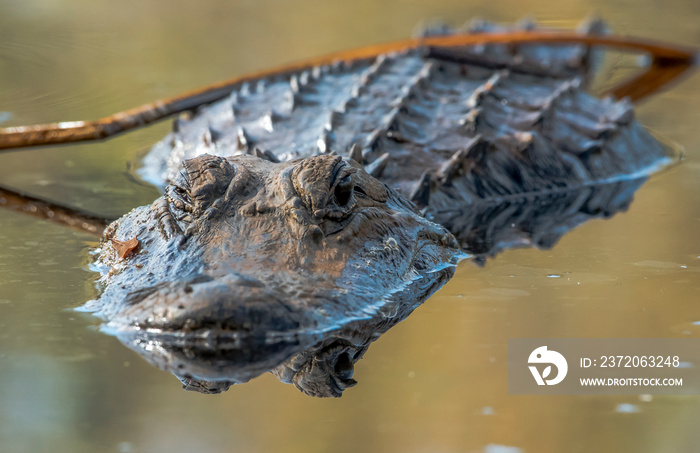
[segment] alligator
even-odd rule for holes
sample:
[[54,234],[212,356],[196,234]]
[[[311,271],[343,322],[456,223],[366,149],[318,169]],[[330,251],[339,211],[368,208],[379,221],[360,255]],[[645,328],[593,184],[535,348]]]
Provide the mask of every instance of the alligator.
[[[223,99],[194,109],[174,120],[173,131],[144,158],[141,177],[165,190],[152,205],[138,208],[106,227],[94,267],[101,272],[101,295],[83,307],[106,320],[104,328],[157,365],[176,374],[188,389],[214,394],[268,370],[312,396],[338,396],[353,383],[352,368],[373,340],[405,317],[452,277],[457,262],[472,254],[479,263],[505,249],[520,246],[552,247],[565,232],[591,218],[610,216],[625,209],[648,174],[672,161],[672,153],[637,122],[629,99],[596,98],[587,91],[599,56],[586,45],[577,42],[564,45],[498,43],[478,46],[416,46],[327,63],[304,65],[239,80]],[[467,32],[506,34],[514,31],[479,22]],[[595,22],[584,31],[594,37],[604,30]]]
[[[263,367],[319,342],[329,347],[329,334],[336,336],[359,322],[374,319],[388,329],[397,313],[411,313],[406,307],[421,303],[452,277],[457,261],[465,256],[454,238],[445,228],[422,217],[413,204],[365,172],[361,165],[350,159],[328,154],[276,164],[253,156],[223,157],[204,155],[185,161],[183,170],[162,196],[150,206],[138,208],[106,228],[97,262],[106,272],[101,297],[83,307],[106,319],[105,329],[132,345],[150,345],[142,352],[163,357],[165,350],[188,350],[188,357],[216,357],[214,370],[209,372],[175,359],[172,370],[183,377],[187,389],[213,393],[236,382],[245,382]],[[326,363],[333,358],[333,366],[306,368],[287,380],[309,395],[338,397],[351,382],[352,364],[361,357],[356,353],[329,354],[325,346]],[[132,237],[138,238],[138,250],[120,250],[112,244]],[[244,356],[245,368],[232,377],[229,370],[239,364],[230,358]],[[344,363],[345,378],[318,371],[338,369],[337,363]]]
[[[345,389],[357,384],[353,377],[354,366],[374,341],[404,319],[453,276],[455,263],[466,256],[447,230],[422,218],[413,204],[366,173],[356,161],[327,154],[276,164],[250,156],[223,158],[204,155],[185,162],[186,169],[151,207],[141,207],[106,230],[98,258],[106,285],[100,298],[83,306],[106,320],[104,329],[155,366],[175,374],[187,390],[210,394],[222,392],[268,371],[308,395],[318,397],[340,397]],[[565,196],[541,198],[529,203],[517,202],[483,210],[469,210],[468,218],[454,218],[452,225],[459,225],[472,248],[478,248],[485,257],[524,243],[513,240],[515,227],[529,225],[527,239],[547,247],[577,224],[605,213],[609,216],[626,209],[643,178],[581,189]],[[289,165],[308,165],[315,160],[325,160],[330,179],[333,164],[356,170],[351,176],[356,210],[368,203],[392,206],[382,211],[372,208],[372,214],[350,222],[340,230],[343,240],[333,231],[348,220],[335,224],[322,219],[320,235],[308,201],[296,194],[312,191],[277,178],[297,174]],[[275,179],[256,177],[254,187],[233,181],[231,174],[250,173],[249,166],[279,174]],[[330,208],[320,210],[329,215],[347,195],[338,194],[341,183],[322,182],[321,194],[329,194]],[[139,250],[135,253],[118,246],[130,237],[139,237]],[[292,195],[279,196],[271,209],[270,197],[279,183]],[[408,223],[416,223],[429,231],[406,236]],[[388,221],[402,233],[398,234],[377,225],[378,221]],[[207,197],[194,187],[206,187],[212,195]],[[295,203],[305,210],[300,216],[295,211]],[[226,165],[245,170],[232,172]],[[597,209],[585,215],[585,207]]]
[[[287,294],[276,296],[276,305],[269,305],[269,298],[262,309],[265,317],[255,315],[248,311],[239,315],[248,325],[216,325],[215,329],[193,324],[182,329],[178,324],[137,327],[143,318],[131,320],[119,313],[102,313],[109,326],[105,330],[156,367],[172,373],[182,382],[185,390],[216,394],[268,372],[278,377],[281,382],[292,384],[304,394],[316,397],[341,397],[344,390],[355,385],[354,366],[364,355],[374,341],[407,317],[450,279],[454,272],[454,262],[467,256],[460,254],[454,242],[450,248],[441,237],[443,258],[451,260],[428,272],[418,269],[410,281],[383,272],[377,279],[376,265],[396,266],[393,260],[383,261],[386,257],[380,256],[355,270],[349,290],[341,292],[334,289],[334,299],[320,300],[317,295],[326,293],[327,287],[320,289],[296,266],[292,277],[304,279],[305,297],[318,302],[319,306],[299,308]],[[484,265],[483,258],[494,255],[503,249],[523,246],[523,242],[513,239],[524,237],[541,247],[550,246],[574,226],[603,212],[607,217],[626,209],[643,180],[632,180],[580,190],[564,196],[473,211],[466,217],[457,217],[452,221],[468,239],[469,247],[480,250],[482,255],[472,255],[472,261]],[[128,279],[143,273],[129,272],[127,262],[119,259],[119,251],[108,246],[100,251],[105,272],[125,272],[120,281],[126,285],[134,285]],[[87,310],[112,310],[123,305],[124,289],[117,286],[111,276],[106,279],[114,297],[85,304]],[[243,285],[271,276],[253,266],[252,278],[240,279],[230,291],[220,284],[221,289],[239,295]],[[388,286],[400,284],[401,290],[390,289],[384,293],[366,294],[367,285],[376,285],[380,281]],[[289,278],[275,275],[267,287],[270,293],[283,290]],[[318,311],[336,308],[340,305],[344,310],[318,324]],[[230,323],[225,307],[214,316],[215,323]],[[295,320],[292,324],[269,316],[281,312]],[[385,239],[382,252],[395,244]],[[596,208],[595,212],[585,213],[585,205]],[[122,238],[126,238],[139,231],[129,230]],[[201,314],[191,313],[191,319],[202,319]],[[430,239],[423,234],[422,240],[430,244]],[[331,287],[344,283],[329,281]],[[144,313],[139,305],[131,309]],[[272,259],[279,259],[276,249]],[[156,307],[166,306],[158,300]],[[527,236],[523,225],[529,225]],[[139,299],[143,293],[132,295]]]

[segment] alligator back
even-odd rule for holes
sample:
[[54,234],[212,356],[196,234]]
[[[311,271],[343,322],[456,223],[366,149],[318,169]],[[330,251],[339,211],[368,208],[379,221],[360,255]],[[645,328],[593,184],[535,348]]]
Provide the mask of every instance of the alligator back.
[[[635,120],[630,101],[594,97],[585,90],[592,71],[590,52],[581,45],[532,45],[492,45],[439,50],[427,48],[392,53],[262,78],[241,84],[229,97],[176,120],[172,132],[146,156],[141,176],[161,187],[179,172],[182,161],[205,153],[218,155],[255,154],[267,159],[283,161],[329,152],[347,153],[367,166],[369,172],[396,188],[440,222],[440,216],[468,206],[503,204],[516,197],[552,197],[577,198],[571,192],[642,177],[668,161],[668,151]],[[471,27],[475,31],[505,31],[481,22]],[[587,29],[593,34],[601,31],[598,22]],[[530,23],[518,27],[532,29]]]

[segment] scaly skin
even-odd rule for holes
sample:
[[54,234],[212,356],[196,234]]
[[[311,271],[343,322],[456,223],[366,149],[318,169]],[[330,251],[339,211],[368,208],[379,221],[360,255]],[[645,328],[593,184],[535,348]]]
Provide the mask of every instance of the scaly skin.
[[[97,264],[110,269],[103,278],[105,287],[101,297],[90,305],[109,320],[108,326],[115,329],[136,328],[191,332],[237,332],[255,336],[276,333],[317,333],[376,311],[396,292],[409,290],[422,277],[432,273],[451,274],[457,259],[462,255],[454,237],[442,227],[421,217],[412,204],[366,173],[358,163],[337,156],[325,155],[277,165],[251,156],[224,158],[205,155],[186,162],[182,176],[151,207],[140,207],[107,228]],[[109,239],[126,240],[137,236],[140,249],[122,260]],[[419,300],[426,296],[419,287],[411,296]]]
[[[316,67],[241,84],[229,97],[176,120],[172,132],[145,157],[142,176],[162,188],[177,175],[182,161],[204,153],[223,156],[250,154],[274,161],[285,161],[333,152],[354,158],[370,173],[414,202],[428,218],[449,228],[468,252],[487,256],[516,241],[529,245],[552,245],[555,223],[564,231],[590,217],[618,212],[644,177],[670,161],[668,151],[635,120],[631,104],[626,100],[598,99],[586,91],[596,58],[584,46],[576,45],[491,45],[444,50],[409,50],[341,64]],[[520,225],[519,215],[498,219],[485,213],[501,212],[516,204],[520,212],[541,204],[561,204],[566,198],[574,204],[566,215],[548,222],[546,229],[530,231],[530,225]],[[476,237],[471,225],[476,217],[483,223],[510,221],[516,225],[509,237]],[[482,32],[534,28],[531,23],[505,29],[478,21],[468,30]],[[600,206],[598,191],[623,194]],[[604,27],[598,21],[585,27],[589,33],[601,33]]]
[[[585,91],[593,56],[580,45],[553,47],[531,45],[512,48],[501,46],[434,51],[411,50],[338,65],[323,66],[243,84],[228,98],[175,121],[173,132],[146,157],[143,175],[166,191],[151,207],[140,207],[107,228],[97,263],[104,271],[102,297],[86,305],[107,319],[107,328],[153,363],[178,375],[188,389],[214,394],[268,371],[312,396],[338,396],[353,383],[352,368],[375,338],[403,319],[451,277],[464,249],[482,259],[514,246],[551,247],[566,231],[590,218],[611,215],[625,208],[648,173],[668,160],[667,151],[636,122],[629,102],[595,98]],[[140,248],[121,260],[111,240],[125,241],[137,237]],[[477,32],[491,26],[479,23]]]
[[[106,327],[132,347],[157,339],[159,347],[140,351],[180,377],[188,388],[210,393],[222,390],[272,368],[335,331],[350,332],[368,325],[390,326],[404,317],[452,276],[457,261],[464,256],[455,239],[446,229],[421,217],[414,205],[365,172],[361,165],[345,157],[323,155],[286,163],[274,163],[251,156],[224,158],[205,155],[185,162],[183,172],[154,204],[136,209],[107,228],[96,264],[104,270],[102,295],[85,306],[107,320]],[[279,371],[280,378],[315,396],[340,396],[344,388],[353,384],[352,365],[375,337],[371,328],[363,344],[352,343],[355,353],[329,353],[327,347],[312,357],[316,366],[304,366],[300,359]],[[247,351],[264,359],[252,360],[234,375],[222,373],[231,367],[221,363],[233,344],[234,356],[241,357],[241,344],[253,346]],[[181,349],[191,350],[208,345],[206,357],[217,357],[214,367],[173,359]],[[113,240],[124,241],[137,236],[139,247],[121,259]],[[330,365],[319,368],[319,356]]]

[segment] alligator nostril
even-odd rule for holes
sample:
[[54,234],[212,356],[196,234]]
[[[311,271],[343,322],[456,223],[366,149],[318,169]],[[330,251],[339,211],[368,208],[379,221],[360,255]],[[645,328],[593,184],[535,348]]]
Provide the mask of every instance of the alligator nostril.
[[354,185],[352,178],[348,175],[343,178],[336,186],[334,193],[336,201],[339,206],[343,206],[347,205],[350,201],[353,193]]

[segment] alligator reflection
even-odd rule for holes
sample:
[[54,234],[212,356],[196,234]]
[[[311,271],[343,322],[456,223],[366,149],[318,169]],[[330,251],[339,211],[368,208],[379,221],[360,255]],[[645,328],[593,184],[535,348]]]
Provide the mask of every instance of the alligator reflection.
[[[317,397],[340,397],[345,389],[358,383],[353,379],[354,364],[361,359],[371,344],[392,327],[406,318],[436,290],[449,280],[453,273],[452,267],[431,274],[413,282],[412,287],[398,293],[365,319],[351,321],[344,325],[324,333],[310,333],[288,334],[276,339],[272,336],[256,336],[240,337],[233,334],[222,334],[197,338],[174,334],[166,337],[138,331],[115,333],[117,338],[152,364],[175,375],[184,385],[184,389],[205,393],[219,393],[227,390],[231,385],[244,383],[268,371],[285,383],[292,383],[305,394]],[[416,291],[416,287],[423,287],[429,291]],[[415,294],[423,295],[416,300]]]
[[[294,384],[302,393],[317,397],[340,397],[345,389],[356,384],[353,375],[354,364],[363,357],[371,343],[408,316],[453,276],[452,266],[437,272],[428,273],[381,304],[381,308],[365,314],[365,318],[352,320],[321,333],[293,332],[278,337],[262,335],[244,337],[220,334],[195,337],[175,332],[165,335],[143,331],[111,332],[122,342],[157,367],[172,373],[183,383],[185,389],[205,393],[221,393],[234,384],[244,383],[266,372],[272,372],[281,382]],[[515,199],[508,203],[486,206],[471,206],[435,214],[436,220],[446,225],[459,239],[465,250],[473,254],[476,262],[482,264],[487,259],[508,248],[531,246],[542,248],[552,247],[564,234],[587,220],[612,216],[628,207],[636,190],[644,183],[645,177],[592,187],[586,187],[578,191],[527,199]]]
[[548,249],[554,246],[562,236],[575,227],[593,218],[607,218],[628,208],[637,189],[646,181],[646,177],[593,186],[584,187],[576,191],[566,191],[529,198],[517,198],[505,203],[486,203],[482,205],[439,211],[428,217],[432,220],[443,225],[455,235],[465,251],[473,255],[476,262],[482,264],[487,258],[507,249],[525,247]]

